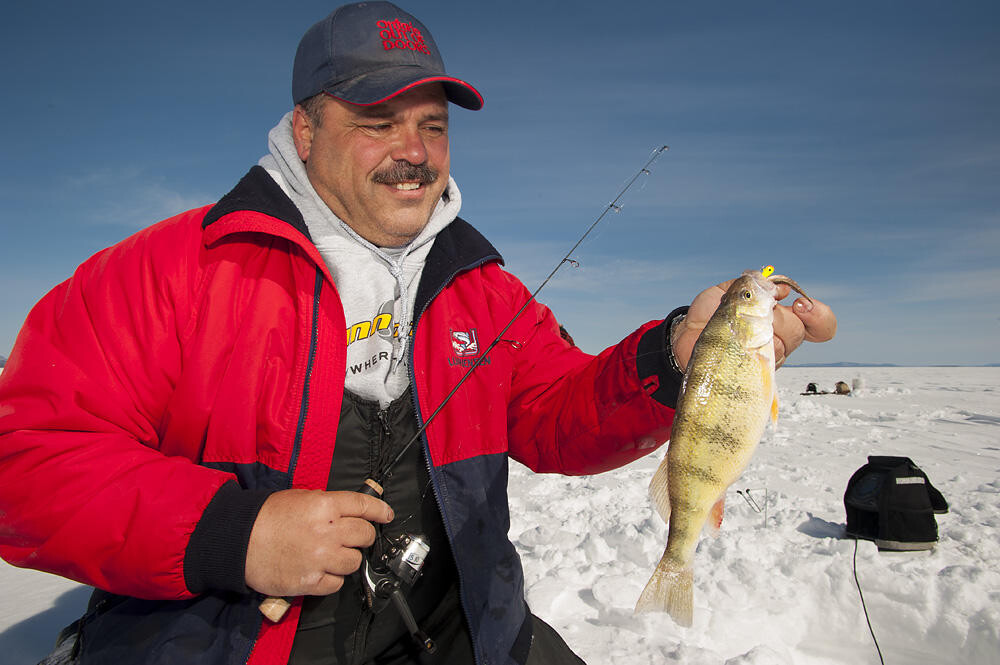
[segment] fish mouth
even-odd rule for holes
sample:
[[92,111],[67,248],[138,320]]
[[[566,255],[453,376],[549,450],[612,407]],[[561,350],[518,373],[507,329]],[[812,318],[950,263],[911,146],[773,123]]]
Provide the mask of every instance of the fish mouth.
[[749,277],[756,286],[773,298],[777,292],[777,288],[776,284],[772,282],[770,278],[763,275],[761,270],[748,270],[743,273],[744,277]]

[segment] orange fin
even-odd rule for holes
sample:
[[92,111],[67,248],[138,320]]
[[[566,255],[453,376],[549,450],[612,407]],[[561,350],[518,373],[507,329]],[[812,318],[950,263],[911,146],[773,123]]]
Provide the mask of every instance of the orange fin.
[[711,509],[707,523],[709,529],[709,533],[714,536],[720,530],[724,515],[725,496],[723,495],[714,505]]
[[774,369],[773,346],[768,353],[758,352],[757,358],[760,364],[761,373],[762,387],[764,394],[771,393],[772,399],[770,410],[770,418],[772,423],[776,424],[778,416],[778,393],[774,381]]

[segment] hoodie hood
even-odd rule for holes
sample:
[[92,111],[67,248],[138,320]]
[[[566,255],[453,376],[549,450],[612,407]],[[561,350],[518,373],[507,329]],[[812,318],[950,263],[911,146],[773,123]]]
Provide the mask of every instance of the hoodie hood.
[[268,134],[269,152],[259,162],[302,213],[306,226],[336,285],[344,307],[347,324],[348,362],[345,386],[360,397],[380,402],[384,406],[403,393],[409,381],[405,367],[405,352],[412,329],[413,311],[418,281],[428,253],[438,233],[456,218],[461,208],[461,195],[454,180],[450,178],[444,193],[433,211],[427,224],[414,240],[402,247],[390,248],[377,247],[360,236],[345,222],[337,217],[316,193],[307,176],[304,163],[298,156],[292,136],[292,112],[288,112]]

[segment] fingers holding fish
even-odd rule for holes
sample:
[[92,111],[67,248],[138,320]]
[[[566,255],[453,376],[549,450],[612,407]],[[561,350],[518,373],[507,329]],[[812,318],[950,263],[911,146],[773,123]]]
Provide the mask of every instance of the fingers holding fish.
[[789,306],[778,304],[774,312],[774,346],[776,367],[780,367],[791,353],[805,341],[814,342],[824,342],[832,339],[836,332],[837,326],[836,318],[829,306],[819,301],[803,297],[796,300]]
[[[802,297],[795,300],[789,308],[801,322],[804,329],[804,340],[812,342],[827,342],[835,336],[837,325],[836,317],[829,306],[806,295],[802,289],[794,281],[783,275],[773,275],[767,278],[779,288],[775,296],[775,302],[779,303],[793,291],[798,292]],[[798,344],[789,347],[789,353],[796,348]],[[778,304],[777,308],[786,307]]]
[[774,311],[774,321],[773,325],[774,335],[774,346],[775,366],[780,367],[791,353],[800,346],[805,339],[805,327],[802,321],[793,311],[793,307],[778,305]]
[[734,280],[729,280],[720,284],[705,289],[694,298],[684,319],[678,324],[671,337],[672,351],[682,371],[686,368],[696,341],[712,316],[718,308],[722,298]]
[[795,301],[792,308],[795,314],[802,322],[805,328],[805,340],[811,342],[825,342],[833,339],[837,330],[837,318],[829,306],[817,300],[813,300],[811,304],[804,302],[800,299]]
[[[700,292],[692,302],[685,317],[678,325],[672,338],[674,356],[682,370],[686,367],[696,341],[704,328],[718,309],[723,297],[737,280],[743,277],[727,280]],[[787,297],[793,288],[798,286],[794,281],[782,275],[770,275],[760,277],[770,282],[777,290],[773,297],[777,302]],[[800,339],[796,346],[802,343]]]
[[[765,278],[777,288],[774,299],[778,303],[788,297],[794,290],[803,295],[789,306],[777,304],[775,308],[774,327],[774,346],[776,366],[780,367],[791,353],[801,345],[803,341],[822,342],[832,339],[837,329],[836,317],[830,307],[824,303],[806,296],[794,281],[782,275],[771,275]],[[737,279],[731,279],[705,289],[695,297],[684,319],[677,325],[671,340],[673,353],[682,371],[686,368],[697,339],[719,306],[723,296]]]

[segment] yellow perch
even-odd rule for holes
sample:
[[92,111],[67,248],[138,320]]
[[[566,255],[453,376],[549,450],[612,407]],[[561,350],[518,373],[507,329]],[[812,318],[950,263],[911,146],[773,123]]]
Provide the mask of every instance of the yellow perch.
[[693,556],[702,528],[709,520],[716,529],[721,522],[725,490],[738,478],[749,461],[763,433],[768,419],[777,419],[777,396],[774,382],[773,313],[778,282],[787,284],[805,297],[800,287],[786,276],[772,275],[773,267],[769,266],[760,271],[747,271],[732,284],[695,344],[682,384],[667,454],[654,475],[648,491],[662,518],[669,524],[667,544],[662,558],[637,603],[635,612],[666,611],[682,626],[693,625]]

